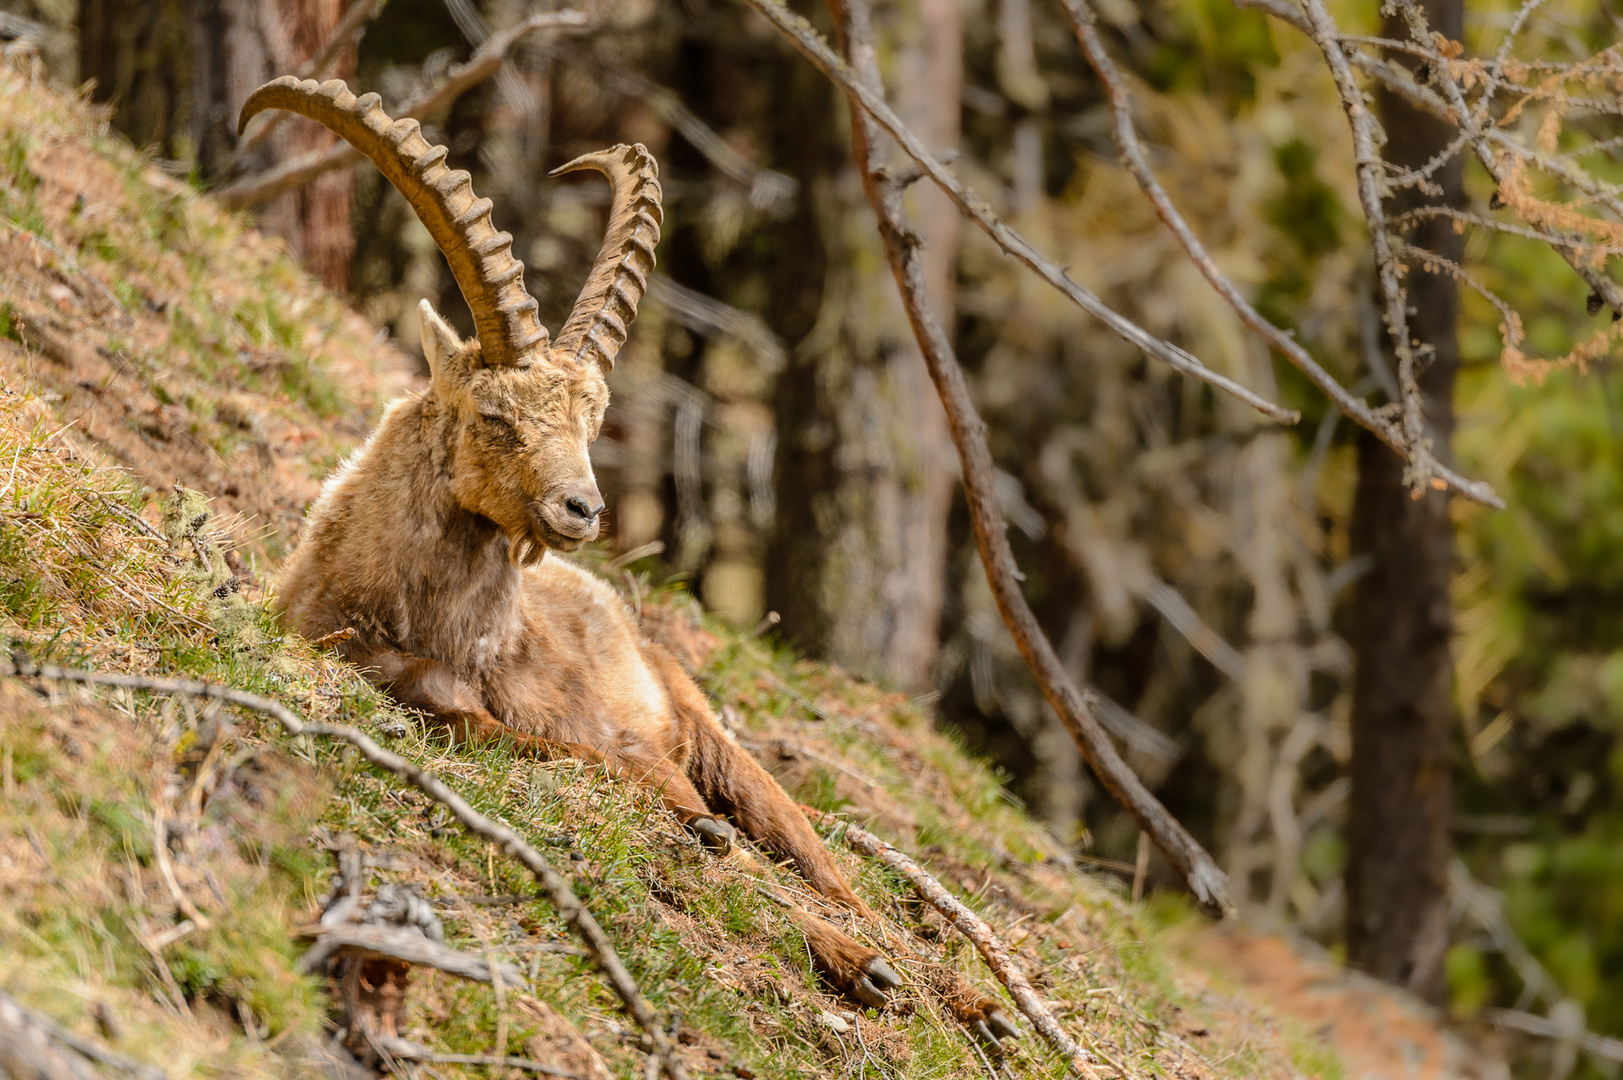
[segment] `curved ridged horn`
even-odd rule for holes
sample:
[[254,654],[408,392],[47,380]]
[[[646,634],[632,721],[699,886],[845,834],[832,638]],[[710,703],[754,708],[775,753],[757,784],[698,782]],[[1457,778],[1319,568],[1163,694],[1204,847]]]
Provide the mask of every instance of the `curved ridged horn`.
[[408,118],[394,121],[382,109],[376,92],[355,97],[340,79],[322,83],[285,76],[262,85],[245,102],[239,119],[239,134],[253,116],[267,109],[281,109],[302,115],[327,127],[371,160],[409,203],[445,257],[471,311],[485,364],[493,366],[523,366],[546,355],[548,332],[539,322],[536,301],[527,293],[523,280],[524,265],[511,254],[512,236],[496,230],[490,219],[491,201],[474,196],[468,172],[446,168],[447,147],[430,145],[421,135],[418,121]]
[[552,171],[551,175],[586,169],[598,170],[609,178],[613,191],[609,223],[597,259],[569,317],[552,346],[551,356],[579,363],[591,358],[608,372],[625,340],[655,264],[654,250],[660,238],[662,219],[661,192],[656,161],[642,144],[624,145],[582,156]]

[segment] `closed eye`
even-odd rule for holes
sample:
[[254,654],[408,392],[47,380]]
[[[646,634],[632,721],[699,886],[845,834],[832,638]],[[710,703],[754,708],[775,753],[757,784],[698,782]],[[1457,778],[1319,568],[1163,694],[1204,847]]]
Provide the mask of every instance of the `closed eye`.
[[486,429],[487,433],[493,436],[514,442],[519,442],[520,438],[515,425],[505,417],[492,414],[481,414],[481,419]]

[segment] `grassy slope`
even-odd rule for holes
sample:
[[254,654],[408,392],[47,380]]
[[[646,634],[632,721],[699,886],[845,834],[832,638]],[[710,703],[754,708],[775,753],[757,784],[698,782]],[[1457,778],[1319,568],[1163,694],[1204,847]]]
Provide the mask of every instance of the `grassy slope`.
[[[742,865],[709,857],[639,792],[575,763],[533,764],[502,753],[453,751],[332,659],[278,632],[255,589],[219,602],[190,545],[153,536],[157,497],[176,477],[217,497],[216,534],[270,559],[285,551],[316,478],[359,436],[400,369],[362,322],[307,281],[269,244],[205,201],[153,174],[81,104],[7,71],[0,75],[0,381],[0,634],[41,660],[217,679],[280,698],[308,716],[360,722],[550,850],[615,940],[655,1006],[678,1014],[691,1065],[701,1073],[795,1077],[832,1075],[979,1076],[988,1068],[930,991],[917,987],[899,1007],[857,1017],[809,973],[804,943]],[[589,1074],[640,1075],[633,1031],[545,904],[480,902],[527,889],[523,875],[453,829],[433,805],[327,747],[292,744],[247,714],[216,744],[219,717],[191,702],[141,695],[46,695],[10,683],[0,689],[0,989],[92,1036],[103,1014],[116,1047],[178,1076],[294,1074],[323,1029],[323,987],[293,973],[296,928],[312,920],[331,867],[323,845],[346,832],[390,859],[374,880],[410,880],[437,904],[453,945],[500,953],[529,971],[530,985],[504,992],[419,973],[411,997],[411,1037],[444,1051],[488,1053],[500,1045]],[[683,598],[641,577],[632,601],[700,664],[700,680],[749,746],[806,802],[846,812],[925,860],[1004,934],[1069,1026],[1120,1073],[1201,1077],[1336,1074],[1328,1056],[1242,1003],[1198,988],[1115,889],[1060,865],[1041,827],[1004,798],[994,775],[936,732],[915,705],[717,626],[693,627]],[[890,874],[831,841],[884,924],[854,927],[916,977],[936,963],[994,990],[972,950]],[[1014,1075],[1063,1075],[1059,1064],[1029,1035],[1007,1062]]]

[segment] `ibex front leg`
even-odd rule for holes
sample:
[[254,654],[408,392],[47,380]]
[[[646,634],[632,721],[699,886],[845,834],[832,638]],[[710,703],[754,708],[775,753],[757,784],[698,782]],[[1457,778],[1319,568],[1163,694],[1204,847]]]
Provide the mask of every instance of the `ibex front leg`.
[[448,728],[456,742],[475,745],[505,740],[528,753],[549,757],[556,755],[556,748],[545,740],[505,726],[491,714],[479,692],[443,662],[353,638],[337,647],[341,656],[361,669],[370,681],[386,691],[402,706],[421,711]]

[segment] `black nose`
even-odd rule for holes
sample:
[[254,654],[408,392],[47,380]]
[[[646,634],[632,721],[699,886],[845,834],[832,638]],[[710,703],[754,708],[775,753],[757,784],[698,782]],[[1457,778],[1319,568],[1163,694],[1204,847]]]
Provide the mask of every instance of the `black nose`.
[[585,522],[590,522],[596,519],[606,507],[600,502],[594,506],[585,498],[578,495],[567,497],[565,504],[571,515]]

